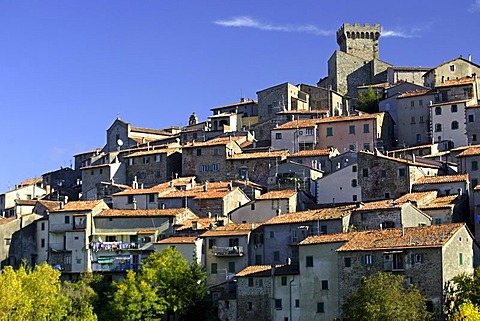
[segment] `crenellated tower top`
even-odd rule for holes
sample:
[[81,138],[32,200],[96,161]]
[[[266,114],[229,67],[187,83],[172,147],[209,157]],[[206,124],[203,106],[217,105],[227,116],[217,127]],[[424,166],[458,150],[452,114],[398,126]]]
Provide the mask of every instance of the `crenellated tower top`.
[[371,25],[369,24],[361,25],[357,23],[352,25],[348,23],[346,23],[341,26],[337,32],[337,42],[339,45],[341,51],[363,58],[369,61],[373,59],[378,59],[379,57],[378,40],[381,34],[381,28],[380,24]]

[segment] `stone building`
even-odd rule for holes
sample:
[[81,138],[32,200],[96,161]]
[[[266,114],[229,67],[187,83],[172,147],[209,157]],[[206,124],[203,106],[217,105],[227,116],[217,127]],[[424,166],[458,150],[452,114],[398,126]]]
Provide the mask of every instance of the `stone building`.
[[325,205],[328,204],[335,204],[348,203],[362,201],[362,188],[358,181],[358,165],[355,159],[342,166],[329,174],[322,177],[316,181],[316,200],[317,204]]
[[288,160],[292,161],[309,166],[314,169],[320,170],[325,173],[329,173],[332,172],[332,159],[339,155],[339,151],[335,148],[330,148],[326,149],[321,149],[307,150],[299,151],[295,153],[288,156]]
[[154,148],[144,151],[133,152],[133,153],[124,156],[125,162],[127,163],[126,170],[126,184],[131,185],[134,181],[146,187],[150,187],[170,180],[182,175],[182,163],[181,148],[171,146],[173,147],[159,148]]
[[172,236],[156,242],[153,242],[154,250],[156,252],[160,252],[169,247],[174,247],[181,254],[183,258],[187,260],[189,264],[194,263],[194,262],[200,264],[204,266],[202,251],[203,245],[203,240],[195,236]]
[[358,183],[361,187],[362,197],[360,198],[364,201],[383,199],[397,198],[405,194],[410,192],[415,181],[424,176],[433,176],[439,173],[440,167],[427,163],[422,163],[420,158],[417,158],[413,161],[385,156],[379,153],[360,152],[358,158]]
[[301,91],[308,93],[309,97],[309,107],[310,111],[315,112],[321,112],[326,116],[336,116],[348,114],[350,110],[349,102],[348,98],[329,88],[318,87],[306,84],[300,84],[299,87]]
[[467,145],[472,145],[480,143],[480,104],[472,104],[474,105],[469,105],[465,107],[466,115],[466,127]]
[[304,303],[308,302],[300,297],[299,288],[299,275],[298,266],[285,264],[283,265],[261,265],[249,266],[238,273],[235,277],[237,281],[237,293],[236,302],[237,320],[256,320],[260,321],[269,320],[275,321],[298,320],[303,308],[300,308],[300,301]]
[[185,176],[196,176],[198,182],[211,181],[226,181],[230,169],[227,162],[227,158],[242,152],[240,144],[246,141],[246,137],[230,137],[220,137],[204,142],[194,142],[184,145],[182,149],[182,174]]
[[[432,88],[436,87],[446,81],[450,80],[454,80],[466,77],[470,77],[474,78],[480,74],[480,66],[472,62],[470,57],[466,59],[460,56],[449,61],[443,63],[431,69],[424,74],[424,80],[425,86]],[[477,98],[478,96],[478,81],[476,78],[476,84]]]
[[4,193],[0,194],[0,212],[1,216],[6,217],[12,217],[16,215],[15,208],[15,200],[33,200],[41,197],[46,194],[46,190],[34,184],[32,185],[18,186],[18,188],[8,191]]
[[276,216],[265,222],[255,231],[254,246],[252,255],[255,259],[255,265],[268,264],[281,264],[289,261],[293,264],[298,264],[298,248],[296,245],[307,237],[312,235],[340,233],[348,230],[350,214],[354,207],[354,205],[347,206],[335,207],[297,212],[284,214]]
[[251,152],[248,153],[234,154],[226,158],[227,172],[226,180],[244,180],[246,179],[255,183],[266,186],[269,182],[270,170],[285,160],[290,153],[284,149],[279,151]]
[[287,149],[292,154],[300,151],[317,149],[318,141],[318,123],[320,119],[298,119],[283,124],[272,129],[271,134],[271,145],[274,150],[280,150]]
[[[217,107],[211,109],[214,116],[224,114],[234,114],[238,115],[236,126],[239,129],[245,128],[243,129],[249,130],[251,126],[258,123],[258,105],[257,101],[243,98],[239,102]],[[211,118],[212,120],[212,127],[215,131],[215,128],[220,128],[220,123],[215,124],[215,120]]]

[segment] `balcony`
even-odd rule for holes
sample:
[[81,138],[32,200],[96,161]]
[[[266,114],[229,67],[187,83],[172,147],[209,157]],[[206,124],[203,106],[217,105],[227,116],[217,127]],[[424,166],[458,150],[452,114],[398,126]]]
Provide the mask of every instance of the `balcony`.
[[214,246],[212,249],[213,254],[216,256],[243,256],[244,254],[243,248],[242,246],[224,247],[220,247]]
[[118,251],[123,250],[138,249],[140,244],[136,243],[126,243],[119,241],[121,242],[91,242],[90,245],[90,249],[95,252],[100,251]]

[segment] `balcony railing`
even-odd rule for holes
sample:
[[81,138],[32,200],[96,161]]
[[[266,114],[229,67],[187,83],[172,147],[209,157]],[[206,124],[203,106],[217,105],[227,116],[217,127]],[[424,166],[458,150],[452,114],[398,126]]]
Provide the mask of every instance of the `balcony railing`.
[[217,256],[243,256],[244,253],[243,248],[242,246],[224,247],[220,247],[214,246],[212,249],[214,255]]

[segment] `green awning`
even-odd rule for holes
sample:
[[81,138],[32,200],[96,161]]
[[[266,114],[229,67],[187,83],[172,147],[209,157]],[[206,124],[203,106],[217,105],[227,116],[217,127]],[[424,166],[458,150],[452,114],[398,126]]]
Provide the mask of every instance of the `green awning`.
[[114,262],[114,257],[99,257],[97,261],[100,264],[113,264]]

